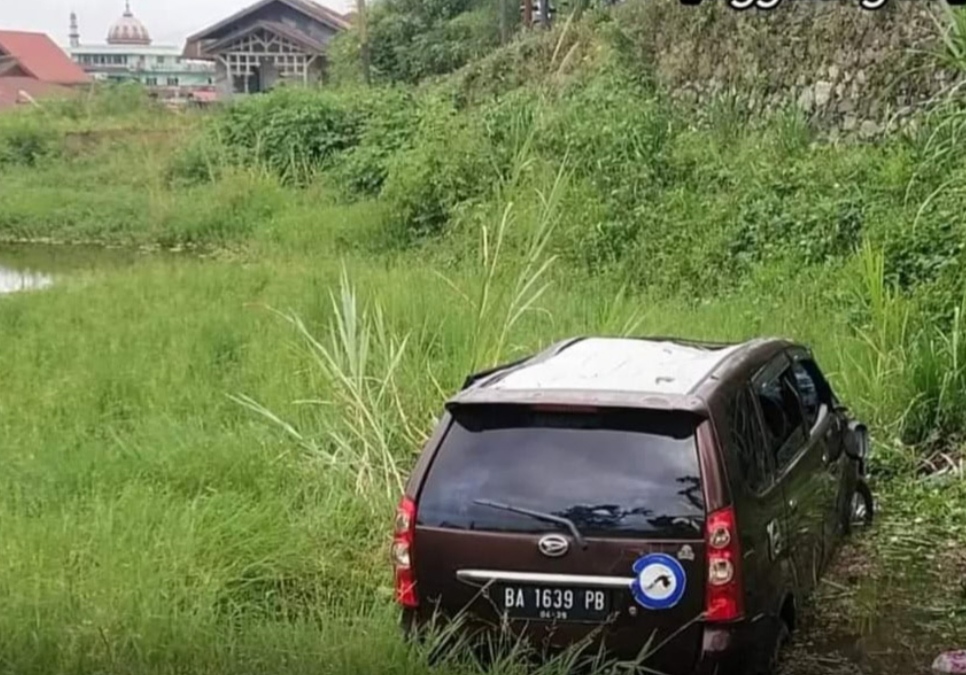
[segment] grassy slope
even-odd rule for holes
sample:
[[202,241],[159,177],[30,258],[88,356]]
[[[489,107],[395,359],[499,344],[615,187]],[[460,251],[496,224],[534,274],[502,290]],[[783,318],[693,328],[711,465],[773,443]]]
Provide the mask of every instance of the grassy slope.
[[[700,337],[739,338],[761,333],[792,335],[813,344],[844,396],[875,422],[881,466],[899,475],[880,485],[885,519],[878,532],[845,557],[842,570],[824,590],[831,602],[820,610],[818,641],[863,652],[869,673],[910,672],[936,649],[962,641],[961,600],[947,582],[962,542],[966,492],[960,483],[933,487],[910,477],[911,454],[889,438],[914,392],[908,382],[924,360],[893,327],[907,305],[884,290],[873,250],[827,266],[798,271],[778,261],[755,268],[734,293],[702,298],[618,291],[627,269],[591,278],[564,259],[555,261],[541,279],[551,285],[503,336],[507,316],[530,296],[514,294],[515,282],[532,278],[548,251],[532,251],[530,272],[519,246],[490,267],[464,258],[470,239],[391,256],[366,253],[362,246],[387,222],[384,204],[337,205],[321,189],[293,190],[250,168],[229,173],[213,184],[175,191],[162,180],[170,148],[156,140],[90,147],[68,160],[0,170],[0,236],[90,239],[140,244],[198,242],[230,247],[232,254],[210,260],[164,260],[110,272],[82,274],[49,291],[0,299],[0,434],[5,471],[0,476],[0,671],[14,673],[175,672],[424,672],[422,657],[401,647],[395,633],[384,547],[397,484],[442,398],[470,368],[530,350],[564,335],[596,332],[681,333]],[[660,194],[666,207],[701,227],[717,218],[694,207],[710,187],[697,176]],[[546,230],[555,219],[516,205],[509,235],[543,233],[553,239],[571,234]],[[749,151],[763,142],[748,133],[740,171],[768,174],[767,160]],[[292,424],[290,435],[242,403],[246,395]],[[793,660],[794,672],[828,672],[830,655]],[[320,341],[314,348],[291,323],[269,309],[293,312]],[[821,163],[822,149],[800,149],[801,166]],[[869,172],[865,150],[839,155]],[[936,347],[939,368],[954,372],[947,353]],[[463,299],[435,273],[441,268],[467,297]],[[339,294],[343,269],[356,296]],[[340,319],[358,332],[329,333]],[[866,331],[855,332],[857,306]],[[487,288],[490,305],[474,303]]]

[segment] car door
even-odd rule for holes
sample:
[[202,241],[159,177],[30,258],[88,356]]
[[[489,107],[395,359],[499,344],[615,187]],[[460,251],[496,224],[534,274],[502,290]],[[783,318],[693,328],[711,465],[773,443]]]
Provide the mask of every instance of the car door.
[[796,385],[802,401],[806,426],[809,430],[812,441],[821,448],[823,460],[820,481],[822,490],[823,524],[822,542],[825,562],[828,562],[834,550],[835,540],[841,532],[842,495],[845,485],[845,463],[847,459],[842,452],[838,452],[840,426],[837,420],[832,390],[817,363],[810,353],[803,348],[795,348],[789,352],[792,362]]
[[728,464],[728,471],[739,527],[744,578],[754,582],[745,584],[745,607],[750,615],[778,612],[791,573],[790,550],[786,537],[787,527],[784,496],[781,487],[775,483],[773,459],[768,447],[750,383],[745,382],[729,394],[724,409],[724,431],[722,437]]
[[773,458],[776,485],[781,489],[785,504],[787,542],[791,549],[796,586],[801,594],[808,594],[814,587],[823,566],[824,551],[822,546],[823,524],[825,514],[822,491],[824,487],[821,472],[823,468],[822,446],[814,441],[806,429],[802,405],[796,388],[791,360],[785,352],[777,356],[758,374],[753,383],[756,401],[765,431],[767,447]]

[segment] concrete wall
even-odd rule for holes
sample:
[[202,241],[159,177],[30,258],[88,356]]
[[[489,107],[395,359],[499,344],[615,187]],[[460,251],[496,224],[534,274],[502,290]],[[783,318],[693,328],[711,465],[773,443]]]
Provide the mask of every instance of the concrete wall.
[[215,87],[220,99],[227,99],[231,97],[233,93],[231,77],[229,77],[226,66],[221,60],[216,61],[215,79]]
[[684,6],[675,0],[633,0],[617,10],[618,23],[640,53],[643,64],[680,99],[701,107],[725,96],[754,113],[767,112],[792,103],[806,111],[814,123],[831,135],[873,136],[910,115],[916,108],[948,87],[958,75],[938,68],[934,59],[921,52],[940,48],[936,19],[946,20],[936,0],[892,0],[881,10],[869,11],[859,8],[857,0],[786,0],[774,10],[734,11],[721,0],[707,0],[699,7]]

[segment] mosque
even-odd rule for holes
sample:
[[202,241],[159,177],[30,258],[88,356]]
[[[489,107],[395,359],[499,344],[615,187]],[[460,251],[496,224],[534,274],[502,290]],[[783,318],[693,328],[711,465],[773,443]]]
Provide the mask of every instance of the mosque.
[[184,59],[182,46],[154,44],[147,28],[133,14],[128,0],[123,13],[109,29],[105,43],[82,43],[76,12],[70,15],[69,53],[72,59],[95,80],[140,82],[161,99],[182,99],[194,94],[213,90],[216,66],[211,61]]

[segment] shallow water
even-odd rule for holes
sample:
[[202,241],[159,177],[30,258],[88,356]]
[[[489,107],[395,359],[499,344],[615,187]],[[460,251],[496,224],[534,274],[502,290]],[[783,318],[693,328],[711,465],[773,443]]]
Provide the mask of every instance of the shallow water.
[[47,288],[59,280],[81,272],[114,268],[130,265],[152,254],[130,249],[110,249],[96,246],[35,244],[0,244],[0,295]]

